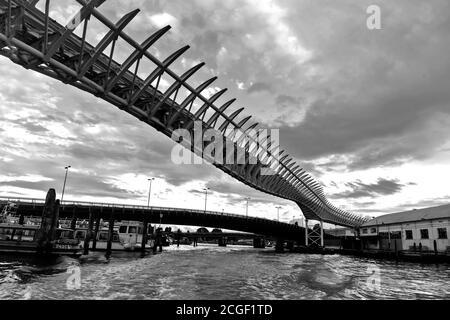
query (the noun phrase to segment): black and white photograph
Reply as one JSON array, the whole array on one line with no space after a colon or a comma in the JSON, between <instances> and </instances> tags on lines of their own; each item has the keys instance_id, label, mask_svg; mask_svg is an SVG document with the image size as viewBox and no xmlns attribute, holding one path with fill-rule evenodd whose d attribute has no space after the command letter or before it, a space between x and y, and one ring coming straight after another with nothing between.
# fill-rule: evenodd
<instances>
[{"instance_id":1,"label":"black and white photograph","mask_svg":"<svg viewBox=\"0 0 450 320\"><path fill-rule=\"evenodd\" d=\"M283 310L277 302L348 300L450 300L450 2L446 0L85 0L0 0L0 300L83 300L145 300L153 306L169 301L163 315L181 318L273 317Z\"/></svg>"}]
</instances>

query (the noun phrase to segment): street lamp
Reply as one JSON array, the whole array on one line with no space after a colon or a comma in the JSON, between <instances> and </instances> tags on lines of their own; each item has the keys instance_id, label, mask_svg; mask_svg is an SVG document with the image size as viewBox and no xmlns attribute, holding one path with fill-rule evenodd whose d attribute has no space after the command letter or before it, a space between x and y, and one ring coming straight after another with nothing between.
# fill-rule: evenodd
<instances>
[{"instance_id":1,"label":"street lamp","mask_svg":"<svg viewBox=\"0 0 450 320\"><path fill-rule=\"evenodd\" d=\"M280 206L275 207L277 208L277 212L278 222L280 221L279 212L279 210L283 207Z\"/></svg>"},{"instance_id":2,"label":"street lamp","mask_svg":"<svg viewBox=\"0 0 450 320\"><path fill-rule=\"evenodd\" d=\"M150 203L151 191L152 181L156 179L154 178L150 178L148 179L149 183L149 188L148 199L148 203L147 207L150 208Z\"/></svg>"},{"instance_id":3,"label":"street lamp","mask_svg":"<svg viewBox=\"0 0 450 320\"><path fill-rule=\"evenodd\" d=\"M205 191L205 206L204 210L206 214L207 204L207 200L208 190L211 188L206 188L202 189Z\"/></svg>"},{"instance_id":4,"label":"street lamp","mask_svg":"<svg viewBox=\"0 0 450 320\"><path fill-rule=\"evenodd\" d=\"M246 202L246 217L248 217L248 210L249 200L252 198L249 197L247 197L245 198Z\"/></svg>"},{"instance_id":5,"label":"street lamp","mask_svg":"<svg viewBox=\"0 0 450 320\"><path fill-rule=\"evenodd\" d=\"M63 202L63 200L65 189L67 178L69 168L71 168L71 166L69 165L65 167L66 172L65 173L65 177L63 185L62 193L61 198L61 205Z\"/></svg>"}]
</instances>

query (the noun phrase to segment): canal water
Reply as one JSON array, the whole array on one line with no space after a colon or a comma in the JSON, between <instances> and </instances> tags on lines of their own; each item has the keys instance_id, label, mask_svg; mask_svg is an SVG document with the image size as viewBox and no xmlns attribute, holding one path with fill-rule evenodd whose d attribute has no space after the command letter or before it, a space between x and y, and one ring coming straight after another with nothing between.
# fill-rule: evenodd
<instances>
[{"instance_id":1,"label":"canal water","mask_svg":"<svg viewBox=\"0 0 450 320\"><path fill-rule=\"evenodd\" d=\"M169 247L162 253L141 258L139 254L117 253L109 260L105 259L101 253L93 253L80 259L60 258L51 261L27 260L17 257L0 257L0 299L258 299L450 299L450 265L423 265L412 263L399 263L346 256L334 255L276 254L272 248L262 250L239 246L218 247L217 245L200 245L196 248L189 246Z\"/></svg>"}]
</instances>

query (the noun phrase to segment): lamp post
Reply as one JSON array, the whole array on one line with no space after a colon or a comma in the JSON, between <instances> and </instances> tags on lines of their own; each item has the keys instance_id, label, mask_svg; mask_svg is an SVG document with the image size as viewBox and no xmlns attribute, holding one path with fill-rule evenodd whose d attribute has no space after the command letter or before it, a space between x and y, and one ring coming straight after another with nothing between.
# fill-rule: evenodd
<instances>
[{"instance_id":1,"label":"lamp post","mask_svg":"<svg viewBox=\"0 0 450 320\"><path fill-rule=\"evenodd\" d=\"M248 212L249 200L252 198L249 197L247 197L245 198L246 202L246 217L248 217Z\"/></svg>"},{"instance_id":2,"label":"lamp post","mask_svg":"<svg viewBox=\"0 0 450 320\"><path fill-rule=\"evenodd\" d=\"M280 221L279 212L279 210L283 207L280 206L275 207L277 208L277 215L278 223Z\"/></svg>"},{"instance_id":3,"label":"lamp post","mask_svg":"<svg viewBox=\"0 0 450 320\"><path fill-rule=\"evenodd\" d=\"M147 207L150 208L150 203L151 191L152 181L156 179L154 178L150 178L148 179L149 183L149 189L148 198L148 202Z\"/></svg>"},{"instance_id":4,"label":"lamp post","mask_svg":"<svg viewBox=\"0 0 450 320\"><path fill-rule=\"evenodd\" d=\"M69 165L65 167L66 173L65 171L65 176L63 186L61 198L61 205L63 202L63 200L65 189L67 178L69 168L71 168L71 166Z\"/></svg>"},{"instance_id":5,"label":"lamp post","mask_svg":"<svg viewBox=\"0 0 450 320\"><path fill-rule=\"evenodd\" d=\"M205 205L204 210L206 214L207 204L207 197L209 188L205 188L203 189L205 192Z\"/></svg>"}]
</instances>

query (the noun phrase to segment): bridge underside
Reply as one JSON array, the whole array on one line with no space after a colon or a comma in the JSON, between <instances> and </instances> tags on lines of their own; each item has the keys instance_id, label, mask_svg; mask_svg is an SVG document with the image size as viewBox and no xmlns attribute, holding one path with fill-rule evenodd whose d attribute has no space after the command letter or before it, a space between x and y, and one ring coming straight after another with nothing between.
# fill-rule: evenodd
<instances>
[{"instance_id":1,"label":"bridge underside","mask_svg":"<svg viewBox=\"0 0 450 320\"><path fill-rule=\"evenodd\" d=\"M146 220L148 223L172 225L198 226L231 230L244 232L276 238L298 241L303 241L305 232L304 228L294 225L261 218L251 217L222 213L196 210L192 210L172 208L163 208L153 207L149 209L142 207L138 208L128 207L98 206L100 205L76 205L70 204L59 207L59 219L72 219L75 217L80 220L101 219L108 221L111 219L119 221L142 221ZM17 214L25 216L34 216L38 217L42 215L44 203L20 202L18 206ZM0 200L1 207L11 201Z\"/></svg>"},{"instance_id":2,"label":"bridge underside","mask_svg":"<svg viewBox=\"0 0 450 320\"><path fill-rule=\"evenodd\" d=\"M250 117L242 117L243 108L228 112L235 99L229 100L219 105L215 104L227 89L222 90L207 99L202 93L217 79L212 77L194 88L188 81L205 63L200 63L179 76L169 68L189 47L183 47L161 61L147 50L170 29L170 25L155 32L140 44L124 32L125 27L137 14L139 10L135 10L125 15L117 22L113 23L97 10L104 0L76 0L80 5L80 12L64 27L49 17L49 0L45 0L45 12L37 9L35 0L0 0L0 53L15 63L58 80L94 95L114 105L170 137L176 129L184 129L193 136L195 122L200 122L203 130L213 129L220 134L226 147L230 142L235 150L232 161L209 156L204 150L213 142L203 142L200 146L179 141L182 145L238 180L256 189L297 203L307 219L319 220L339 225L354 227L360 225L367 219L340 209L329 203L324 194L321 185L312 178L283 150L268 137L261 145L251 133L259 124L250 124ZM95 18L110 30L95 47L85 40L89 21ZM118 38L125 42L134 49L123 63L116 62L114 52ZM144 80L138 76L139 67L144 59L155 66ZM171 78L172 84L163 92L159 91L162 77ZM73 32L81 29L81 38ZM262 172L269 169L269 175Z\"/></svg>"}]
</instances>

